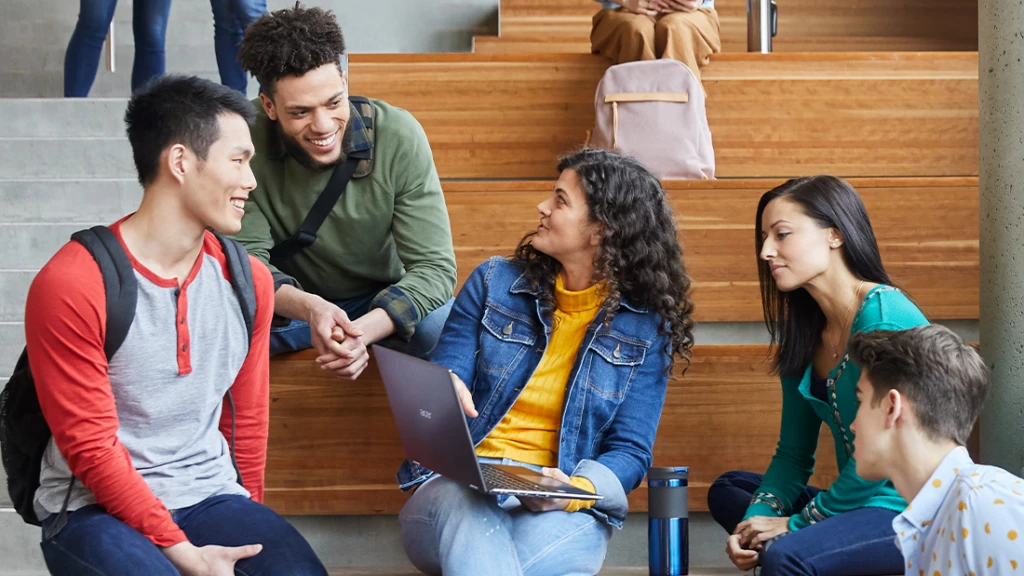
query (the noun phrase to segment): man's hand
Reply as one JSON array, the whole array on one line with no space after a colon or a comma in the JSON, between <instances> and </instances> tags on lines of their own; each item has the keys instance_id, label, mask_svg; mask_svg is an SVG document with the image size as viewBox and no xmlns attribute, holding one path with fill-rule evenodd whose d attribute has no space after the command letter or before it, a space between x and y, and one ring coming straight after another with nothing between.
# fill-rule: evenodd
<instances>
[{"instance_id":1,"label":"man's hand","mask_svg":"<svg viewBox=\"0 0 1024 576\"><path fill-rule=\"evenodd\" d=\"M362 338L347 335L340 327L335 327L331 338L341 346L341 353L332 352L318 356L316 361L322 369L330 371L339 377L354 380L358 378L368 365L369 355L367 348Z\"/></svg>"},{"instance_id":2,"label":"man's hand","mask_svg":"<svg viewBox=\"0 0 1024 576\"><path fill-rule=\"evenodd\" d=\"M751 570L756 567L758 560L758 552L747 548L741 538L740 534L732 534L727 540L726 552L729 558L738 569L744 572Z\"/></svg>"},{"instance_id":3,"label":"man's hand","mask_svg":"<svg viewBox=\"0 0 1024 576\"><path fill-rule=\"evenodd\" d=\"M319 298L317 302L311 306L305 319L310 327L312 344L319 354L317 361L325 370L329 370L340 377L353 379L361 373L369 357L361 338L364 332L350 320L344 310L332 303Z\"/></svg>"},{"instance_id":4,"label":"man's hand","mask_svg":"<svg viewBox=\"0 0 1024 576\"><path fill-rule=\"evenodd\" d=\"M700 6L703 0L654 0L655 4L655 9L661 14L675 12L691 12L696 11Z\"/></svg>"},{"instance_id":5,"label":"man's hand","mask_svg":"<svg viewBox=\"0 0 1024 576\"><path fill-rule=\"evenodd\" d=\"M474 418L478 416L478 413L473 402L472 395L463 381L452 371L451 376L457 395L465 413L469 416Z\"/></svg>"},{"instance_id":6,"label":"man's hand","mask_svg":"<svg viewBox=\"0 0 1024 576\"><path fill-rule=\"evenodd\" d=\"M570 503L570 499L517 497L523 506L533 512L541 512L565 510ZM570 478L558 468L550 468L545 467L540 471L544 476L558 480L568 484L570 482Z\"/></svg>"},{"instance_id":7,"label":"man's hand","mask_svg":"<svg viewBox=\"0 0 1024 576\"><path fill-rule=\"evenodd\" d=\"M632 13L650 16L656 16L659 14L659 10L655 7L658 0L623 0L620 4L624 9Z\"/></svg>"},{"instance_id":8,"label":"man's hand","mask_svg":"<svg viewBox=\"0 0 1024 576\"><path fill-rule=\"evenodd\" d=\"M310 326L312 344L321 356L332 353L340 357L345 350L334 336L335 328L339 328L346 336L361 337L362 332L348 317L346 312L336 305L321 298L317 297L317 302L309 307L305 320Z\"/></svg>"},{"instance_id":9,"label":"man's hand","mask_svg":"<svg viewBox=\"0 0 1024 576\"><path fill-rule=\"evenodd\" d=\"M235 576L234 566L237 561L254 556L262 551L262 544L255 544L237 547L226 547L211 545L197 547L187 541L162 549L165 555L183 576Z\"/></svg>"},{"instance_id":10,"label":"man's hand","mask_svg":"<svg viewBox=\"0 0 1024 576\"><path fill-rule=\"evenodd\" d=\"M764 543L778 536L789 532L788 523L789 517L782 517L754 516L740 523L733 533L739 536L749 549L756 550L760 549Z\"/></svg>"}]
</instances>

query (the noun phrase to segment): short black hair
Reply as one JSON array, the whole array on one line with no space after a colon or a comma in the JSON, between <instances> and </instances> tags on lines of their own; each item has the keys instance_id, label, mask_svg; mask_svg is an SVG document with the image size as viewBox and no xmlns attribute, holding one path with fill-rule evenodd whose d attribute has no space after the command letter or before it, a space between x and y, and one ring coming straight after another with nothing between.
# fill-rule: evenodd
<instances>
[{"instance_id":1,"label":"short black hair","mask_svg":"<svg viewBox=\"0 0 1024 576\"><path fill-rule=\"evenodd\" d=\"M238 56L241 66L256 77L267 94L272 96L274 85L279 79L289 76L301 76L328 63L334 63L340 67L340 60L345 51L344 37L333 12L316 7L306 8L297 1L294 7L266 13L247 27Z\"/></svg>"},{"instance_id":2,"label":"short black hair","mask_svg":"<svg viewBox=\"0 0 1024 576\"><path fill-rule=\"evenodd\" d=\"M871 401L875 407L890 390L897 390L912 403L919 426L933 440L951 439L961 445L965 445L982 408L989 389L989 369L975 349L964 343L960 337L947 327L933 324L899 331L880 330L855 334L849 344L850 357L867 375L873 389Z\"/></svg>"},{"instance_id":3,"label":"short black hair","mask_svg":"<svg viewBox=\"0 0 1024 576\"><path fill-rule=\"evenodd\" d=\"M192 150L201 160L205 160L211 146L220 137L219 116L223 114L237 114L251 124L255 121L254 106L238 91L195 76L168 75L156 78L133 94L128 104L124 118L128 137L141 184L145 186L153 182L159 171L160 156L166 148L178 143L183 144Z\"/></svg>"}]
</instances>

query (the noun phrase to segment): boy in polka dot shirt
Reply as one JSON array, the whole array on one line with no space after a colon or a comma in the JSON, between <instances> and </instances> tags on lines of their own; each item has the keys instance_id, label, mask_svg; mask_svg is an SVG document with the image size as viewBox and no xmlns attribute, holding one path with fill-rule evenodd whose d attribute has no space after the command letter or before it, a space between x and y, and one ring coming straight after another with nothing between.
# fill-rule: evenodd
<instances>
[{"instance_id":1,"label":"boy in polka dot shirt","mask_svg":"<svg viewBox=\"0 0 1024 576\"><path fill-rule=\"evenodd\" d=\"M879 331L855 334L850 344L850 358L863 370L856 390L861 404L853 425L857 474L867 480L891 479L898 492L911 504L894 520L895 544L903 551L907 576L932 576L1024 573L1024 480L999 468L975 464L964 447L989 388L988 369L977 352L946 327L931 325L900 331Z\"/></svg>"}]
</instances>

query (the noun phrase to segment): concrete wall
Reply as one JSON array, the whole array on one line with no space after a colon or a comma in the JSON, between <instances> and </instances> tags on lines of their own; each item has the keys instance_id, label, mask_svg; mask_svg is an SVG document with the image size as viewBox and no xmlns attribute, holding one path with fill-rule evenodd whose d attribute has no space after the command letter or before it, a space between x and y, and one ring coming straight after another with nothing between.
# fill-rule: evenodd
<instances>
[{"instance_id":1,"label":"concrete wall","mask_svg":"<svg viewBox=\"0 0 1024 576\"><path fill-rule=\"evenodd\" d=\"M471 52L473 35L497 34L497 0L374 0L368 3L349 0L306 0L306 4L332 9L338 16L350 53L371 53ZM63 67L64 53L77 19L79 3L74 0L4 0L0 5L0 97L59 97L63 95ZM213 43L212 15L209 0L173 0L167 34L167 68L169 72L188 73L218 79ZM131 24L132 1L120 0L115 15L115 72L106 71L105 55L90 96L95 97L128 96L133 55L133 42ZM295 0L267 0L268 9L273 10L293 5Z\"/></svg>"}]
</instances>

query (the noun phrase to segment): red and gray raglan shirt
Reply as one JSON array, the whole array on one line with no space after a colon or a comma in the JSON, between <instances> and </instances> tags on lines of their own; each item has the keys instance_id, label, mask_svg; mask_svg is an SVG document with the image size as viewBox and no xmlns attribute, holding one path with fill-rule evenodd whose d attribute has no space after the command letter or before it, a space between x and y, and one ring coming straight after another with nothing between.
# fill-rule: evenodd
<instances>
[{"instance_id":1,"label":"red and gray raglan shirt","mask_svg":"<svg viewBox=\"0 0 1024 576\"><path fill-rule=\"evenodd\" d=\"M253 338L249 343L240 305L229 280L226 260L218 240L207 231L199 258L184 282L158 277L129 254L139 286L135 317L123 345L108 363L104 353L106 317L105 291L99 267L84 246L70 241L48 262L33 281L27 298L25 326L29 359L42 411L53 435L45 452L35 504L40 519L60 511L73 474L75 480L69 511L95 503L160 546L169 546L187 540L169 512L194 505L213 495L238 494L262 502L269 421L269 334L273 311L273 282L268 268L250 256L257 301ZM230 457L231 411L224 396L230 388L236 411L235 449L244 487L239 485ZM119 222L110 227L124 245Z\"/></svg>"}]
</instances>

